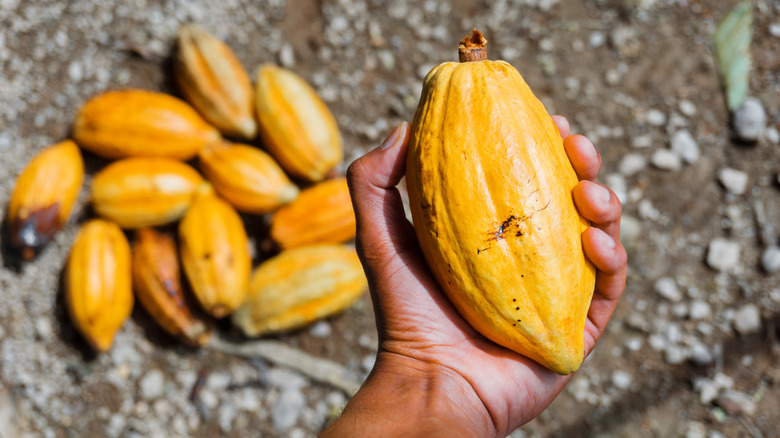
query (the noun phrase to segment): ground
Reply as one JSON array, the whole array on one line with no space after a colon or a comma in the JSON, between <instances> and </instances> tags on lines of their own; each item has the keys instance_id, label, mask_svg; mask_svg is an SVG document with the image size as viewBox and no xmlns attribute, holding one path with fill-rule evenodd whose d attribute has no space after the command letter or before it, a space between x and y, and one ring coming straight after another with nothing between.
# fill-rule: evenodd
<instances>
[{"instance_id":1,"label":"ground","mask_svg":"<svg viewBox=\"0 0 780 438\"><path fill-rule=\"evenodd\" d=\"M74 115L87 98L110 88L136 87L173 93L169 55L177 27L193 21L229 43L252 76L262 63L281 63L309 81L333 110L345 139L346 164L376 145L395 123L412 118L424 76L436 63L456 59L456 42L476 25L489 38L489 58L507 60L518 69L551 113L567 115L575 132L590 136L605 161L600 178L617 192L624 204L623 240L630 256L626 292L602 340L561 396L539 417L512 436L780 437L780 344L777 339L780 308L780 273L762 270L760 258L766 248L780 244L780 147L776 125L780 116L780 1L753 1L754 29L749 94L759 100L768 117L757 143L737 142L718 78L711 37L717 24L737 2L730 0L523 0L475 1L347 0L109 1L85 0L65 2L0 0L0 211L3 216L16 176L37 150L68 137ZM342 390L272 361L238 357L211 347L189 350L164 335L141 309L136 309L108 354L93 355L71 325L62 305L61 271L79 224L92 215L84 189L73 220L34 261L19 266L4 244L0 275L0 437L13 436L314 436L349 397ZM287 346L340 365L349 380L360 381L371 367L377 340L368 296L347 312L306 329L273 338ZM701 155L684 161L670 143L687 130ZM260 260L265 230L263 220L245 218ZM105 161L87 154L87 183ZM220 334L231 342L244 343L226 322L219 325ZM722 170L731 169L748 184L743 192ZM716 250L720 238L727 243L723 254ZM200 375L203 387L192 394Z\"/></svg>"}]
</instances>

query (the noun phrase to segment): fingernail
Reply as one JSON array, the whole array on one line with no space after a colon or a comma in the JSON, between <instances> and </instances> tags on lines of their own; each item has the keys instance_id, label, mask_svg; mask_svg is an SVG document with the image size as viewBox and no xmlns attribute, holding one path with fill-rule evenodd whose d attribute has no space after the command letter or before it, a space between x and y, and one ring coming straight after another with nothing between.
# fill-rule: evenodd
<instances>
[{"instance_id":1,"label":"fingernail","mask_svg":"<svg viewBox=\"0 0 780 438\"><path fill-rule=\"evenodd\" d=\"M581 152L589 158L593 160L598 160L598 154L595 147L589 140L585 139L580 139L578 146Z\"/></svg>"},{"instance_id":2,"label":"fingernail","mask_svg":"<svg viewBox=\"0 0 780 438\"><path fill-rule=\"evenodd\" d=\"M401 143L406 132L406 126L409 124L406 122L402 122L394 128L380 146L381 150L386 150L397 145Z\"/></svg>"},{"instance_id":3,"label":"fingernail","mask_svg":"<svg viewBox=\"0 0 780 438\"><path fill-rule=\"evenodd\" d=\"M606 247L611 249L615 248L616 244L613 238L606 233L602 230L598 228L594 228L597 232L598 237L596 237L600 246Z\"/></svg>"}]
</instances>

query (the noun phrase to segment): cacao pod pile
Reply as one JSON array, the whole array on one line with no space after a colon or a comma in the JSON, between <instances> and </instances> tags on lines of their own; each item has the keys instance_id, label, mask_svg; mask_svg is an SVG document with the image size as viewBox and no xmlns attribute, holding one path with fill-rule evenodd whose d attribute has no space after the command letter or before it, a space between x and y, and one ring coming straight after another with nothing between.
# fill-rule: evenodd
<instances>
[{"instance_id":1,"label":"cacao pod pile","mask_svg":"<svg viewBox=\"0 0 780 438\"><path fill-rule=\"evenodd\" d=\"M76 237L65 270L65 301L74 326L97 352L107 351L132 310L135 297L160 327L189 346L206 345L214 328L208 318L223 318L235 312L233 322L249 336L295 329L348 308L366 290L366 280L354 249L343 244L355 236L354 215L344 177L326 181L343 158L342 138L331 111L302 78L290 71L271 65L260 66L255 89L241 63L226 44L193 25L181 26L173 61L175 81L185 100L157 92L135 89L111 90L89 99L77 113L73 126L73 139L48 147L35 156L19 176L7 209L9 241L27 261L33 258L69 220L82 187L85 172L80 148L112 161L93 176L89 193L91 208L98 218L85 221ZM252 275L252 247L241 214L273 215L271 240L281 252L261 265ZM230 143L222 135L253 143L259 132L265 152L254 145ZM178 222L178 236L149 227L165 226ZM196 157L200 172L183 161ZM132 252L125 232L135 234ZM290 177L311 186L302 190ZM188 281L179 279L183 270Z\"/></svg>"}]
</instances>

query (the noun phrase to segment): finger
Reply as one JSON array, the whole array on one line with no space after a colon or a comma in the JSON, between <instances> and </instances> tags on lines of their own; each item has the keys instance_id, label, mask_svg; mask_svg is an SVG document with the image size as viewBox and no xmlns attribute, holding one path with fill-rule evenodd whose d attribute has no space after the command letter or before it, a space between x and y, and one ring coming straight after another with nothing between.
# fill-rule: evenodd
<instances>
[{"instance_id":1,"label":"finger","mask_svg":"<svg viewBox=\"0 0 780 438\"><path fill-rule=\"evenodd\" d=\"M593 264L597 270L594 296L589 310L588 317L600 334L606 326L607 322L615 308L625 286L627 263L626 251L620 243L603 231L597 228L589 228L582 235L583 248L586 256Z\"/></svg>"},{"instance_id":2,"label":"finger","mask_svg":"<svg viewBox=\"0 0 780 438\"><path fill-rule=\"evenodd\" d=\"M568 156L577 175L580 180L596 180L601 166L601 157L598 151L592 143L585 137L581 135L575 135L564 138L564 147Z\"/></svg>"},{"instance_id":3,"label":"finger","mask_svg":"<svg viewBox=\"0 0 780 438\"><path fill-rule=\"evenodd\" d=\"M552 118L562 138L564 139L570 135L570 126L567 119L563 116L553 115Z\"/></svg>"},{"instance_id":4,"label":"finger","mask_svg":"<svg viewBox=\"0 0 780 438\"><path fill-rule=\"evenodd\" d=\"M347 172L347 178L357 222L357 245L366 269L377 273L389 264L394 256L400 251L416 242L411 224L406 219L401 198L396 186L405 173L406 150L410 131L409 123L403 122L394 129L382 144L351 164Z\"/></svg>"},{"instance_id":5,"label":"finger","mask_svg":"<svg viewBox=\"0 0 780 438\"><path fill-rule=\"evenodd\" d=\"M613 239L619 239L619 224L622 211L622 207L619 200L612 190L606 186L601 184L589 181L581 181L573 188L572 193L573 199L579 213L586 219L592 222L594 226L603 230L609 234Z\"/></svg>"}]
</instances>

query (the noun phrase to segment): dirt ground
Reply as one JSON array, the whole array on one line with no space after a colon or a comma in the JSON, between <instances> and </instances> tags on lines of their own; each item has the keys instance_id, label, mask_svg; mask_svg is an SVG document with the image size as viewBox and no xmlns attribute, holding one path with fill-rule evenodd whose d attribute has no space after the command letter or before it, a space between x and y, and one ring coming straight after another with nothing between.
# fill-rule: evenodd
<instances>
[{"instance_id":1,"label":"dirt ground","mask_svg":"<svg viewBox=\"0 0 780 438\"><path fill-rule=\"evenodd\" d=\"M37 150L67 137L76 111L86 99L109 88L136 87L178 94L172 84L169 56L176 30L181 23L195 22L229 43L252 76L261 63L282 63L308 80L333 110L345 139L348 163L376 145L395 123L413 118L424 75L438 63L455 59L457 41L476 25L488 38L490 59L505 59L517 68L551 113L567 115L575 133L585 134L598 146L604 160L601 177L624 202L623 241L630 255L626 292L602 340L561 396L540 417L513 433L512 437L780 437L780 271L766 272L760 260L765 250L780 243L780 142L776 126L780 117L780 0L753 0L754 25L749 94L760 101L768 117L756 143L736 141L716 68L711 37L717 24L737 2L730 0L500 0L496 1L330 0L220 0L38 1L0 0L0 212L3 216L16 176ZM347 400L349 395L304 373L266 360L241 358L210 347L194 350L182 347L162 333L139 307L123 328L109 354L91 354L69 321L62 305L61 271L79 224L92 215L84 189L72 221L34 261L20 266L4 244L0 272L0 436L76 437L81 436L243 436L314 437ZM377 340L368 296L344 314L274 340L310 355L336 362L353 381L363 380L371 366ZM255 264L266 255L264 219L246 217L247 229L258 249ZM671 143L685 130L701 152L687 161ZM87 182L106 161L87 154ZM722 175L729 168L747 183L743 191ZM733 245L719 261L712 246L723 239ZM225 338L242 343L226 321L217 327ZM200 375L204 389L192 397Z\"/></svg>"}]
</instances>

